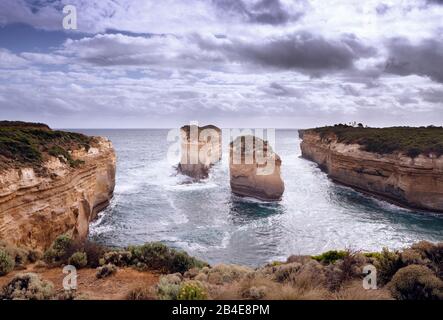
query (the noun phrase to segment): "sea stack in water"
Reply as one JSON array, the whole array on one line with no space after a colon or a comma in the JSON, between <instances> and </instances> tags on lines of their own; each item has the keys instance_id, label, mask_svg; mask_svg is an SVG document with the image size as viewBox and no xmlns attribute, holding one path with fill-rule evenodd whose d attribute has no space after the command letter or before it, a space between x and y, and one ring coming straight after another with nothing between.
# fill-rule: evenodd
<instances>
[{"instance_id":1,"label":"sea stack in water","mask_svg":"<svg viewBox=\"0 0 443 320\"><path fill-rule=\"evenodd\" d=\"M249 136L241 136L235 139L230 145L230 181L232 192L237 195L251 197L265 201L277 201L281 199L284 191L284 183L280 175L281 159L272 149L268 142L257 137Z\"/></svg>"},{"instance_id":2,"label":"sea stack in water","mask_svg":"<svg viewBox=\"0 0 443 320\"><path fill-rule=\"evenodd\" d=\"M193 178L197 180L204 179L208 177L210 167L221 159L222 152L221 129L215 126L211 125L200 127L196 125L186 125L181 128L181 159L178 167L178 171L183 174Z\"/></svg>"}]
</instances>

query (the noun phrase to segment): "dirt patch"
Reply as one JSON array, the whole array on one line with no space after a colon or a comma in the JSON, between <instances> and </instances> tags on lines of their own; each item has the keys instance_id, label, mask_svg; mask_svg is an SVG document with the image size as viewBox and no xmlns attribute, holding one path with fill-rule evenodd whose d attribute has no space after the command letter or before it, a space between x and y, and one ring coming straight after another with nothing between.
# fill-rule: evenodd
<instances>
[{"instance_id":1,"label":"dirt patch","mask_svg":"<svg viewBox=\"0 0 443 320\"><path fill-rule=\"evenodd\" d=\"M103 279L96 279L96 269L84 269L78 270L77 286L78 285L77 293L87 299L96 300L120 300L125 299L128 292L136 285L142 285L148 288L154 287L158 282L159 274L152 272L142 272L129 268L120 268L116 274ZM61 268L43 269L34 268L31 264L26 270L15 271L10 273L6 276L0 278L0 287L5 286L16 274L28 272L32 272L38 274L43 280L47 280L52 282L57 293L63 292L63 280L66 275Z\"/></svg>"}]
</instances>

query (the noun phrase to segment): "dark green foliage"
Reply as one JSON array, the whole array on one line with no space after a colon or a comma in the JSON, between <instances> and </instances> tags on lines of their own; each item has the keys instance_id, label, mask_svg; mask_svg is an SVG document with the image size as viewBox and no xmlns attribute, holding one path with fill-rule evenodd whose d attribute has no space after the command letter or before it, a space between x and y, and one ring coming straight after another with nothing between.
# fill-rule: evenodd
<instances>
[{"instance_id":1,"label":"dark green foliage","mask_svg":"<svg viewBox=\"0 0 443 320\"><path fill-rule=\"evenodd\" d=\"M341 251L331 250L316 256L312 256L313 259L320 262L327 264L330 264L335 262L338 260L345 258L349 253L346 251Z\"/></svg>"},{"instance_id":2,"label":"dark green foliage","mask_svg":"<svg viewBox=\"0 0 443 320\"><path fill-rule=\"evenodd\" d=\"M130 266L132 263L132 253L128 251L121 250L117 250L115 251L110 251L105 253L103 257L103 264L112 264L117 266L122 267Z\"/></svg>"},{"instance_id":3,"label":"dark green foliage","mask_svg":"<svg viewBox=\"0 0 443 320\"><path fill-rule=\"evenodd\" d=\"M63 159L69 163L73 167L80 165L81 161L73 160L68 150L78 149L82 147L89 149L93 139L82 134L53 130L46 126L41 124L14 122L0 122L0 156L5 160L3 166L9 162L11 166L30 165L39 165L47 155L55 156Z\"/></svg>"},{"instance_id":4,"label":"dark green foliage","mask_svg":"<svg viewBox=\"0 0 443 320\"><path fill-rule=\"evenodd\" d=\"M401 269L393 276L392 280L389 284L389 288L394 298L401 300L443 300L443 281L436 277L432 271L425 266L415 265L411 265Z\"/></svg>"},{"instance_id":5,"label":"dark green foliage","mask_svg":"<svg viewBox=\"0 0 443 320\"><path fill-rule=\"evenodd\" d=\"M51 246L44 254L44 260L49 264L55 265L67 262L68 259L71 255L73 250L74 244L73 240L67 235L61 235L56 238Z\"/></svg>"},{"instance_id":6,"label":"dark green foliage","mask_svg":"<svg viewBox=\"0 0 443 320\"><path fill-rule=\"evenodd\" d=\"M413 127L365 128L361 126L356 127L339 124L339 125L317 128L312 130L320 134L322 138L329 138L332 134L336 136L339 142L347 144L356 143L362 145L364 150L371 152L382 154L390 154L396 152L401 152L413 158L421 154L428 155L432 153L438 156L443 155L443 127Z\"/></svg>"},{"instance_id":7,"label":"dark green foliage","mask_svg":"<svg viewBox=\"0 0 443 320\"><path fill-rule=\"evenodd\" d=\"M129 247L128 249L132 255L132 265L142 265L150 269L160 270L160 271L172 273L178 272L183 273L190 269L195 267L200 268L208 265L207 264L199 260L188 255L187 253L170 248L163 244L158 242L154 242L139 246Z\"/></svg>"},{"instance_id":8,"label":"dark green foliage","mask_svg":"<svg viewBox=\"0 0 443 320\"><path fill-rule=\"evenodd\" d=\"M13 270L15 265L14 261L13 260L9 254L5 251L0 249L0 276L3 276L7 274Z\"/></svg>"},{"instance_id":9,"label":"dark green foliage","mask_svg":"<svg viewBox=\"0 0 443 320\"><path fill-rule=\"evenodd\" d=\"M86 254L87 258L87 264L89 267L96 268L100 265L100 260L104 255L106 251L106 248L100 245L93 242L87 241L83 244L82 248Z\"/></svg>"},{"instance_id":10,"label":"dark green foliage","mask_svg":"<svg viewBox=\"0 0 443 320\"><path fill-rule=\"evenodd\" d=\"M382 252L378 255L374 263L377 270L377 277L379 284L383 285L389 282L397 271L404 266L402 262L401 257L397 252L390 251L386 248L383 248Z\"/></svg>"},{"instance_id":11,"label":"dark green foliage","mask_svg":"<svg viewBox=\"0 0 443 320\"><path fill-rule=\"evenodd\" d=\"M77 251L79 252L75 252L69 259L68 262L69 264L74 266L79 269L84 268L87 264L87 256L85 252L83 252Z\"/></svg>"}]
</instances>

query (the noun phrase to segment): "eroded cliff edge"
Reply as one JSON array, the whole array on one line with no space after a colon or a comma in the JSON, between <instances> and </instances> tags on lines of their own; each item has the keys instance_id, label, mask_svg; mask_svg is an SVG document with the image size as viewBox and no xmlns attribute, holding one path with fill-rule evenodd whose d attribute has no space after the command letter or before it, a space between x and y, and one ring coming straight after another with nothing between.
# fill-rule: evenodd
<instances>
[{"instance_id":1,"label":"eroded cliff edge","mask_svg":"<svg viewBox=\"0 0 443 320\"><path fill-rule=\"evenodd\" d=\"M107 206L113 194L115 183L116 161L115 153L111 142L102 137L87 137L83 135L53 131L47 127L9 128L3 124L0 128L0 161L2 165L0 169L0 239L14 244L37 249L46 249L59 234L68 233L74 238L82 240L87 237L89 230L89 223L96 217L98 212ZM26 152L16 151L19 139L29 142L29 148L24 144ZM8 138L12 140L9 144L2 143ZM11 143L16 145L9 151ZM36 157L30 157L34 152Z\"/></svg>"},{"instance_id":2,"label":"eroded cliff edge","mask_svg":"<svg viewBox=\"0 0 443 320\"><path fill-rule=\"evenodd\" d=\"M407 156L406 153L414 153L415 148L407 152L395 151L388 154L383 154L366 151L362 144L345 141L332 132L311 130L300 130L302 156L317 163L328 175L332 180L359 190L373 194L400 205L416 209L443 212L443 157L433 152L423 154ZM417 132L411 132L411 137Z\"/></svg>"}]
</instances>

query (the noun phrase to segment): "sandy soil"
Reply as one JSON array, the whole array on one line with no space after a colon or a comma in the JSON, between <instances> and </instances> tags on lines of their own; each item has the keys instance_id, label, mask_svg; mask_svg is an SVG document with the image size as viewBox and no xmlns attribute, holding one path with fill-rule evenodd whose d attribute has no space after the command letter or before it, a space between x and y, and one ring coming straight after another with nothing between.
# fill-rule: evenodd
<instances>
[{"instance_id":1,"label":"sandy soil","mask_svg":"<svg viewBox=\"0 0 443 320\"><path fill-rule=\"evenodd\" d=\"M116 274L103 279L96 279L96 269L84 269L78 270L77 285L78 285L77 294L87 299L98 300L118 300L125 299L128 292L136 286L141 286L151 288L157 284L160 275L152 272L140 272L131 268L119 268ZM61 268L44 269L36 268L31 264L26 270L14 271L3 277L0 277L0 287L6 285L16 274L28 272L39 274L42 279L51 281L54 285L55 290L59 293L63 293L63 280L66 275Z\"/></svg>"}]
</instances>

